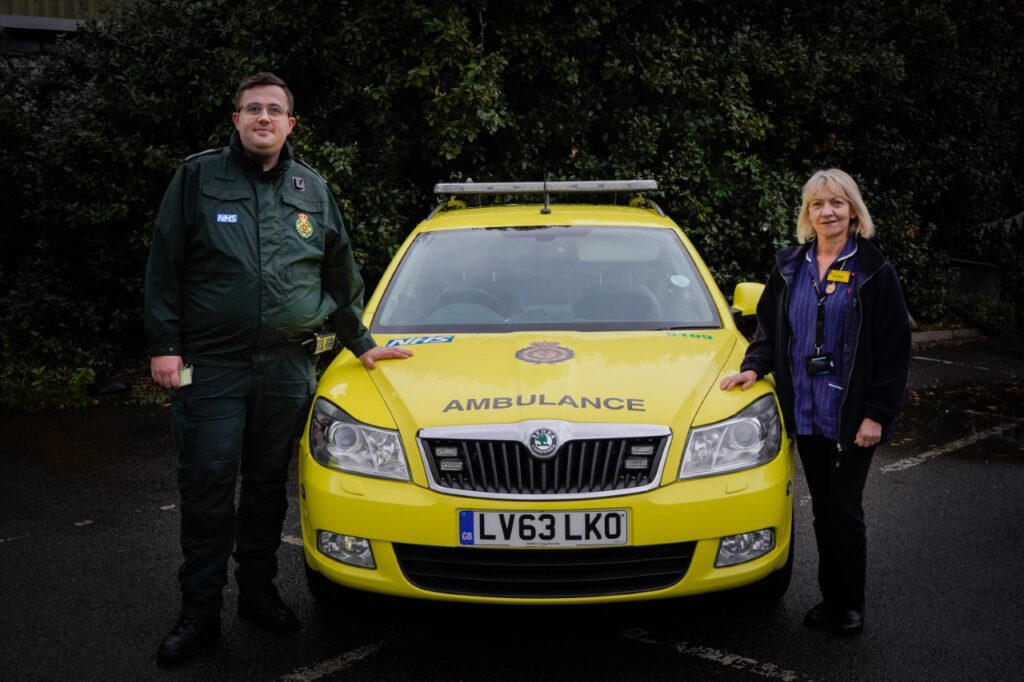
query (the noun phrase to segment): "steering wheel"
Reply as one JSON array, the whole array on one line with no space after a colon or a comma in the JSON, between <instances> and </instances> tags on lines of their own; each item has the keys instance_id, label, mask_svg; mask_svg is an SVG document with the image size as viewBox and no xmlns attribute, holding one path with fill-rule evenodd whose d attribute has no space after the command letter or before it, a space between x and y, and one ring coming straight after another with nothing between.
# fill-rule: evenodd
<instances>
[{"instance_id":1,"label":"steering wheel","mask_svg":"<svg viewBox=\"0 0 1024 682\"><path fill-rule=\"evenodd\" d=\"M435 309L448 305L462 303L469 303L483 306L498 314L503 318L507 318L509 314L508 306L496 295L483 289L465 286L445 290L436 298Z\"/></svg>"}]
</instances>

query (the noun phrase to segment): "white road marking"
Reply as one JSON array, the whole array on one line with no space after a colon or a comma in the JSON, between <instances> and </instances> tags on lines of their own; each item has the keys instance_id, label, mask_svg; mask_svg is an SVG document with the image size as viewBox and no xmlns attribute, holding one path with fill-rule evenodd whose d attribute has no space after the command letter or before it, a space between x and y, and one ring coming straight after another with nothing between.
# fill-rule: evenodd
<instances>
[{"instance_id":1,"label":"white road marking","mask_svg":"<svg viewBox=\"0 0 1024 682\"><path fill-rule=\"evenodd\" d=\"M19 537L15 536L17 537L0 538L0 544L2 544L6 542L10 542L22 539L29 537L30 536L21 536Z\"/></svg>"},{"instance_id":2,"label":"white road marking","mask_svg":"<svg viewBox=\"0 0 1024 682\"><path fill-rule=\"evenodd\" d=\"M282 535L281 540L285 543L301 547L303 546L303 542L301 538L296 537L288 535Z\"/></svg>"},{"instance_id":3,"label":"white road marking","mask_svg":"<svg viewBox=\"0 0 1024 682\"><path fill-rule=\"evenodd\" d=\"M165 511L170 511L176 509L176 505L172 504L171 505L167 505L163 506L160 507L160 510Z\"/></svg>"},{"instance_id":4,"label":"white road marking","mask_svg":"<svg viewBox=\"0 0 1024 682\"><path fill-rule=\"evenodd\" d=\"M305 668L301 668L280 678L278 682L310 682L348 668L362 660L373 655L383 648L409 636L410 633L403 633L393 637L349 651L341 656Z\"/></svg>"},{"instance_id":5,"label":"white road marking","mask_svg":"<svg viewBox=\"0 0 1024 682\"><path fill-rule=\"evenodd\" d=\"M75 522L74 525L78 527L81 527L93 524L95 522L92 520L86 520L79 522Z\"/></svg>"},{"instance_id":6,"label":"white road marking","mask_svg":"<svg viewBox=\"0 0 1024 682\"><path fill-rule=\"evenodd\" d=\"M951 442L940 447L929 450L915 456L899 460L891 464L881 467L880 472L887 473L905 470L919 465L931 459L968 446L980 441L999 435L1016 427L1015 423L1001 425Z\"/></svg>"},{"instance_id":7,"label":"white road marking","mask_svg":"<svg viewBox=\"0 0 1024 682\"><path fill-rule=\"evenodd\" d=\"M979 416L989 418L998 418L1007 421L1024 422L1024 418L1020 418L999 413L968 409L965 410L965 414L973 416Z\"/></svg>"},{"instance_id":8,"label":"white road marking","mask_svg":"<svg viewBox=\"0 0 1024 682\"><path fill-rule=\"evenodd\" d=\"M922 361L937 362L943 364L980 369L985 371L989 371L988 367L970 364L966 363L962 363L939 359L920 356L913 356L913 359Z\"/></svg>"},{"instance_id":9,"label":"white road marking","mask_svg":"<svg viewBox=\"0 0 1024 682\"><path fill-rule=\"evenodd\" d=\"M786 682L795 682L810 678L795 671L784 669L772 663L760 662L755 659L687 642L660 642L652 638L650 631L639 628L622 632L620 636L644 643L659 645L666 645L675 649L678 653L710 661L735 670L742 670L767 678L782 680Z\"/></svg>"}]
</instances>

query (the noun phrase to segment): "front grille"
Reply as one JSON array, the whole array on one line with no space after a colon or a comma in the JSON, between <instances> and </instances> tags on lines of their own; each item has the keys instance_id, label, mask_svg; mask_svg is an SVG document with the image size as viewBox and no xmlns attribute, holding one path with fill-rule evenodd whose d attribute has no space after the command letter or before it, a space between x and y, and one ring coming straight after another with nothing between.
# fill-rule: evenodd
<instances>
[{"instance_id":1,"label":"front grille","mask_svg":"<svg viewBox=\"0 0 1024 682\"><path fill-rule=\"evenodd\" d=\"M530 495L550 495L626 491L646 486L655 481L668 436L576 440L561 444L553 458L542 460L534 457L527 447L518 441L424 438L422 442L434 480L443 488L480 493ZM461 463L461 471L446 471L441 465L445 461ZM437 457L438 448L458 450L455 457ZM634 450L651 451L651 455L633 455ZM635 467L642 464L644 468L627 468L627 462Z\"/></svg>"},{"instance_id":2,"label":"front grille","mask_svg":"<svg viewBox=\"0 0 1024 682\"><path fill-rule=\"evenodd\" d=\"M393 547L402 572L411 583L425 590L452 594L493 597L538 598L584 597L638 593L667 588L683 580L692 559L695 542L651 546L580 549L506 549L421 546L395 543Z\"/></svg>"}]
</instances>

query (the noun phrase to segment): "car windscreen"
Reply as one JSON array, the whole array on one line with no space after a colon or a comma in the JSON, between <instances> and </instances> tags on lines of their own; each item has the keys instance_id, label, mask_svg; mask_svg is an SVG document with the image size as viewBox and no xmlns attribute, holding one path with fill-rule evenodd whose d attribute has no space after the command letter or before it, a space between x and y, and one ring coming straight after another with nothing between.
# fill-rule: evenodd
<instances>
[{"instance_id":1,"label":"car windscreen","mask_svg":"<svg viewBox=\"0 0 1024 682\"><path fill-rule=\"evenodd\" d=\"M718 328L722 325L707 288L679 237L673 230L622 226L548 226L532 227L474 228L421 233L411 244L385 292L370 330L379 333L503 332L535 330L632 330Z\"/></svg>"}]
</instances>

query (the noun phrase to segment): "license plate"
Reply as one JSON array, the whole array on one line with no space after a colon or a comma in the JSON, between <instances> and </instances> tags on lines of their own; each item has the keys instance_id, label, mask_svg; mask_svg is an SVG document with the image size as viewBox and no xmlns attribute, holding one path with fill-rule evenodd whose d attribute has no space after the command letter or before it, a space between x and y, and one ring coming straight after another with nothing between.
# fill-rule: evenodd
<instances>
[{"instance_id":1,"label":"license plate","mask_svg":"<svg viewBox=\"0 0 1024 682\"><path fill-rule=\"evenodd\" d=\"M481 511L463 510L459 512L459 541L462 546L592 546L623 545L628 543L628 514L625 509L612 510L569 511L565 512L547 511L512 512L508 511Z\"/></svg>"}]
</instances>

